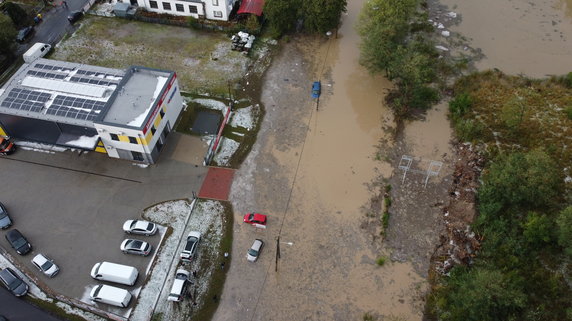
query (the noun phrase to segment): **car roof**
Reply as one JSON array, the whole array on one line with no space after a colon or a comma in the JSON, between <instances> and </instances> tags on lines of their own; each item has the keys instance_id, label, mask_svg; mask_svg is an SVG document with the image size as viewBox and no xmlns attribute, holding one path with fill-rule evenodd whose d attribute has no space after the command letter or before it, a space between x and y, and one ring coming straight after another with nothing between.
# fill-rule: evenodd
<instances>
[{"instance_id":1,"label":"car roof","mask_svg":"<svg viewBox=\"0 0 572 321\"><path fill-rule=\"evenodd\" d=\"M40 253L39 252L32 260L32 261L37 263L37 264L41 265L48 261L47 257L44 255Z\"/></svg>"},{"instance_id":2,"label":"car roof","mask_svg":"<svg viewBox=\"0 0 572 321\"><path fill-rule=\"evenodd\" d=\"M188 235L188 237L191 237L192 236L200 239L201 235L201 233L197 231L191 231Z\"/></svg>"},{"instance_id":3,"label":"car roof","mask_svg":"<svg viewBox=\"0 0 572 321\"><path fill-rule=\"evenodd\" d=\"M23 237L23 236L20 231L16 229L11 229L6 235L6 237L13 240L14 239L18 238Z\"/></svg>"},{"instance_id":4,"label":"car roof","mask_svg":"<svg viewBox=\"0 0 572 321\"><path fill-rule=\"evenodd\" d=\"M264 242L263 241L259 239L255 239L251 248L258 250L262 246Z\"/></svg>"}]
</instances>

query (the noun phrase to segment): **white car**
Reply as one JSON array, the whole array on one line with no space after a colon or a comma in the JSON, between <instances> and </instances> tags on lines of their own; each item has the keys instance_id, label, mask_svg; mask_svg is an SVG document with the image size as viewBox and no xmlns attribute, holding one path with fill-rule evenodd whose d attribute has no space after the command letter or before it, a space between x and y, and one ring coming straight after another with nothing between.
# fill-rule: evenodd
<instances>
[{"instance_id":1,"label":"white car","mask_svg":"<svg viewBox=\"0 0 572 321\"><path fill-rule=\"evenodd\" d=\"M137 234L149 236L155 234L157 230L156 224L147 221L141 220L127 220L123 226L123 230L128 234Z\"/></svg>"},{"instance_id":2,"label":"white car","mask_svg":"<svg viewBox=\"0 0 572 321\"><path fill-rule=\"evenodd\" d=\"M247 260L250 262L255 262L258 258L262 249L264 242L263 241L259 239L255 239L254 243L248 251L247 254Z\"/></svg>"},{"instance_id":3,"label":"white car","mask_svg":"<svg viewBox=\"0 0 572 321\"><path fill-rule=\"evenodd\" d=\"M123 253L130 254L135 254L145 256L149 255L152 249L152 246L148 243L143 241L132 239L126 239L121 243L120 248L120 249Z\"/></svg>"},{"instance_id":4,"label":"white car","mask_svg":"<svg viewBox=\"0 0 572 321\"><path fill-rule=\"evenodd\" d=\"M59 268L52 260L46 256L42 254L37 254L32 260L33 265L41 272L45 274L47 276L51 278L55 276L59 271Z\"/></svg>"},{"instance_id":5,"label":"white car","mask_svg":"<svg viewBox=\"0 0 572 321\"><path fill-rule=\"evenodd\" d=\"M181 302L187 293L187 286L189 283L190 274L187 270L178 269L176 272L176 276L174 281L170 292L168 297L168 301Z\"/></svg>"},{"instance_id":6,"label":"white car","mask_svg":"<svg viewBox=\"0 0 572 321\"><path fill-rule=\"evenodd\" d=\"M201 236L200 232L195 231L191 231L188 235L184 250L182 252L180 256L181 256L182 260L189 262L190 262L196 253Z\"/></svg>"}]
</instances>

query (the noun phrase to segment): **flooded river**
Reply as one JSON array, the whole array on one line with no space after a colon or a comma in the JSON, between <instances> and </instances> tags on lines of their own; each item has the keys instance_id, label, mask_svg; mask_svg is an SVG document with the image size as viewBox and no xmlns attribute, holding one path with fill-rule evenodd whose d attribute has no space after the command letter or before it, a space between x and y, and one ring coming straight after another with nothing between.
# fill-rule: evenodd
<instances>
[{"instance_id":1,"label":"flooded river","mask_svg":"<svg viewBox=\"0 0 572 321\"><path fill-rule=\"evenodd\" d=\"M543 77L549 75L558 75L572 71L572 0L538 0L534 1L526 0L482 0L478 1L468 0L440 0L442 4L447 5L450 10L461 14L461 23L452 29L469 39L469 43L472 47L481 49L486 58L480 61L476 65L479 70L497 68L509 74L518 74L522 73L532 77Z\"/></svg>"}]
</instances>

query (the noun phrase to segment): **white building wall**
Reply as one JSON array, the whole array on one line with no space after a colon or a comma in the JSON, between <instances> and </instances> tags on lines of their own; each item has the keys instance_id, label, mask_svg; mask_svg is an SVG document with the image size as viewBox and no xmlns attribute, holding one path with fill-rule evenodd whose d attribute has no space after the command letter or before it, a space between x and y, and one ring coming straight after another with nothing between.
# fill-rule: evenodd
<instances>
[{"instance_id":1,"label":"white building wall","mask_svg":"<svg viewBox=\"0 0 572 321\"><path fill-rule=\"evenodd\" d=\"M236 0L202 0L202 2L177 1L175 0L137 0L139 6L144 7L149 11L160 13L165 13L173 15L191 16L198 18L203 16L211 20L228 21L230 13ZM191 12L191 6L196 7L197 13Z\"/></svg>"},{"instance_id":2,"label":"white building wall","mask_svg":"<svg viewBox=\"0 0 572 321\"><path fill-rule=\"evenodd\" d=\"M158 103L157 108L152 111L152 118L148 119L143 126L143 129L134 129L120 125L106 124L94 124L109 156L116 158L122 158L118 150L131 151L138 152L144 155L144 162L154 163L152 156L154 150L168 122L170 127L169 132L173 130L173 127L183 108L183 103L177 79L175 74L164 92L160 94L160 99ZM138 143L133 143L129 141L129 137L134 137ZM117 135L119 140L113 140L111 134ZM161 117L161 110L165 111L163 117ZM156 129L153 135L151 128ZM162 118L158 121L158 117ZM164 140L161 144L165 144Z\"/></svg>"}]
</instances>

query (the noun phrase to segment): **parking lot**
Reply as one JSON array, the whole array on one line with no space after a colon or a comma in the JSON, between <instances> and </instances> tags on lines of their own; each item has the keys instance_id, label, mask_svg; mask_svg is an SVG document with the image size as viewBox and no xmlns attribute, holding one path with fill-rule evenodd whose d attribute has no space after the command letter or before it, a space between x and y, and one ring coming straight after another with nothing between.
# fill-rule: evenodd
<instances>
[{"instance_id":1,"label":"parking lot","mask_svg":"<svg viewBox=\"0 0 572 321\"><path fill-rule=\"evenodd\" d=\"M140 276L135 286L127 289L132 290L142 285L152 257L156 252L161 235L157 234L151 237L139 236L129 236L122 231L122 224L126 219L141 218L142 210L154 204L168 200L192 197L192 192L198 192L207 170L200 165L207 146L198 138L172 132L157 164L145 167L94 152L81 154L77 151L45 152L19 149L14 155L0 159L3 180L0 189L0 201L5 204L14 222L13 228L20 230L28 239L33 246L33 252L19 257L2 236L1 246L11 253L18 263L59 294L89 302L88 295L92 286L98 283L89 276L94 263L106 261L134 266L139 270ZM121 241L128 237L140 239L151 243L154 248L149 258L123 254L119 249ZM40 274L29 261L38 253L49 255L60 267L61 271L55 278L50 279Z\"/></svg>"}]
</instances>

